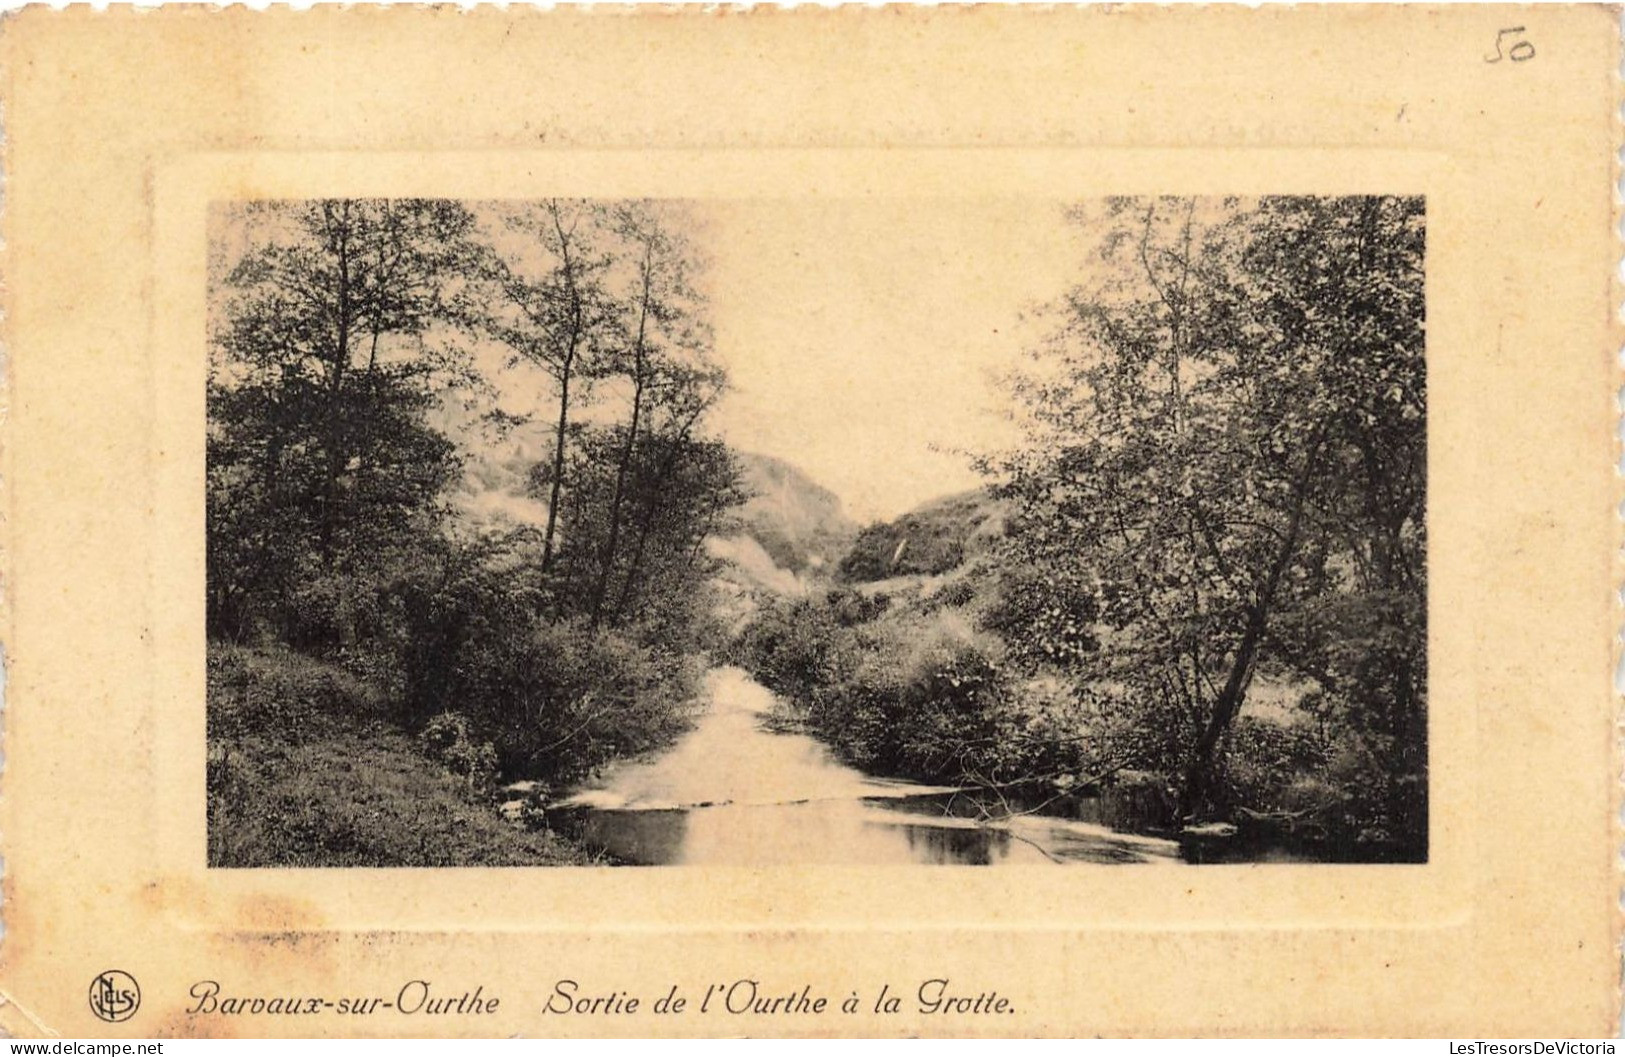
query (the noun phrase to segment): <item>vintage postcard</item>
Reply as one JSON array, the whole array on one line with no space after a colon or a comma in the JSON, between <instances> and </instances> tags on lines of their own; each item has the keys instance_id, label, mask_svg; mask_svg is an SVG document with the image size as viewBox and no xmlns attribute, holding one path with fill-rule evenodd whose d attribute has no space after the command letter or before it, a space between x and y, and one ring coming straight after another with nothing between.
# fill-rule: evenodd
<instances>
[{"instance_id":1,"label":"vintage postcard","mask_svg":"<svg viewBox=\"0 0 1625 1057\"><path fill-rule=\"evenodd\" d=\"M4 886L0 1024L9 1034L70 1036L1345 1035L1612 1036L1619 1030L1619 776L1612 674L1618 637L1618 11L1605 7L979 8L816 10L26 12L0 26L4 68Z\"/></svg>"}]
</instances>

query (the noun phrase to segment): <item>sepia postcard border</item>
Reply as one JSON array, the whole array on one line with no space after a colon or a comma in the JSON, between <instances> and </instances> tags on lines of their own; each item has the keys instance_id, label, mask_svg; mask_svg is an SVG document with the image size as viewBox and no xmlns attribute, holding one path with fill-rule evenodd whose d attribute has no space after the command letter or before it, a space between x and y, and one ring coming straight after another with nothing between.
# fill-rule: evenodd
<instances>
[{"instance_id":1,"label":"sepia postcard border","mask_svg":"<svg viewBox=\"0 0 1625 1057\"><path fill-rule=\"evenodd\" d=\"M89 980L113 950L136 951L141 932L156 933L135 969L149 994L170 995L131 1034L197 1033L183 997L206 974L252 976L265 988L431 973L470 981L500 965L524 1030L552 1033L773 1033L774 1021L538 1020L551 982L564 972L650 993L672 979L757 973L836 989L931 973L994 982L1019 998L1015 1019L998 1022L871 1017L779 1027L792 1034L1315 1033L1440 1033L1470 1024L1511 1035L1614 1022L1617 910L1613 903L1618 822L1589 808L1618 761L1604 680L1568 665L1603 652L1597 626L1617 617L1593 585L1557 582L1569 547L1618 540L1618 525L1573 508L1620 490L1578 459L1616 413L1597 384L1618 379L1611 348L1583 355L1619 329L1593 317L1600 287L1577 279L1619 256L1612 232L1589 233L1615 212L1574 174L1511 141L1520 130L1570 160L1617 137L1613 127L1490 121L1488 137L1443 130L1405 146L1313 112L1313 98L1278 104L1291 118L1273 146L1145 150L1130 136L1028 149L946 134L905 148L854 134L855 147L828 147L841 114L816 108L803 116L797 148L738 134L721 101L684 96L697 118L685 149L579 149L591 132L527 150L492 132L493 150L435 150L455 113L442 103L416 140L381 149L376 139L326 124L315 87L277 121L309 117L328 137L202 137L94 159L83 185L51 187L43 129L60 128L65 153L114 127L116 107L73 127L68 102L27 94L7 155L18 184L5 217L13 412L7 427L7 639L13 661L7 708L5 988L49 1030L106 1030L47 985L55 974ZM1065 200L1111 193L1424 193L1428 208L1430 856L1426 865L1045 868L555 869L210 871L204 866L202 621L203 221L211 200L379 194L493 198L547 194L782 197L1017 194ZM1377 94L1397 126L1430 86L1435 109L1531 115L1529 88L1486 87L1479 69L1386 83ZM82 57L72 35L24 37L10 31L8 104L18 97L18 48L82 74L106 100L135 56L94 31ZM1147 48L1174 31L1191 50L1219 38L1258 45L1255 27L1295 16L1217 12L1179 22L1149 14L1091 23ZM1321 89L1376 80L1351 40L1383 20L1361 12L1296 16L1330 71ZM1411 14L1409 48L1436 61L1473 51L1510 8ZM79 187L114 190L121 247L96 248L65 219L94 208ZM1577 116L1615 97L1559 58L1543 86ZM1179 964L1188 1009L1114 988L1113 979L1155 980L1156 965ZM179 100L211 107L256 87L209 69ZM1545 27L1586 61L1616 50L1581 47L1591 15L1569 8ZM110 772L97 790L80 788L63 770L90 749ZM427 13L401 34L400 48L431 41L437 22ZM75 830L97 840L96 855L66 855L59 835ZM600 145L638 140L639 128L622 112ZM177 22L204 51L220 22ZM48 702L107 711L48 722ZM1237 126L1275 106L1254 99L1232 111ZM1445 989L1423 1009L1411 1002L1427 980ZM89 644L75 655L63 633L77 622ZM989 46L1013 56L1027 39L1018 32ZM432 1029L478 1035L490 1027L460 1022ZM149 561L119 563L119 538ZM1046 138L1012 122L1012 138L1032 144ZM1526 849L1496 846L1506 825Z\"/></svg>"},{"instance_id":2,"label":"sepia postcard border","mask_svg":"<svg viewBox=\"0 0 1625 1057\"><path fill-rule=\"evenodd\" d=\"M196 347L197 355L170 359L157 389L163 449L175 453L158 485L159 537L186 545L166 548L158 581L171 596L161 608L177 617L153 643L165 664L202 701L202 460L205 206L211 201L345 196L450 197L478 200L548 197L823 198L901 197L952 201L991 196L1021 196L1058 203L1116 194L1423 193L1429 204L1429 297L1438 274L1456 274L1464 224L1447 159L1425 152L1027 151L834 151L572 152L467 157L345 155L342 160L286 154L171 159L156 180L158 347ZM1356 923L1423 929L1462 920L1470 887L1471 833L1448 823L1470 803L1472 724L1466 675L1447 653L1431 657L1430 766L1432 837L1427 864L1258 864L1241 873L1221 866L1151 878L1132 868L1091 877L1089 905L1068 901L1077 879L1039 867L1022 869L1022 909L999 916L1009 926L1334 927ZM828 865L753 870L693 867L656 871L592 868L496 871L534 907L558 900L570 907L612 891L625 909L614 923L594 920L591 928L812 925L958 927L978 916L1013 880L973 868L957 872L949 893L929 871L887 869L887 888L911 893L890 907L865 906L866 870ZM167 871L179 876L202 867L206 839L197 798L203 785L202 710L163 725L159 769ZM1461 357L1436 352L1466 346L1470 323L1445 312L1429 312L1429 413L1458 418L1467 404ZM360 888L375 900L386 890L460 891L467 897L491 881L484 869L365 871L342 886L347 900ZM325 871L207 871L208 886L241 894L275 891L282 898L318 903ZM1430 533L1430 609L1458 594L1465 571L1449 557L1466 551L1458 519L1445 517L1442 532ZM1465 498L1457 493L1459 448L1430 446L1429 527ZM578 914L526 910L513 925L568 929L585 927ZM675 905L706 905L704 917L687 920L662 901L640 914L638 893L651 887L672 893ZM448 924L448 907L435 907L418 925ZM770 903L755 896L764 879L775 891ZM1297 919L1282 912L1291 906L1319 908ZM1228 174L1222 183L1196 175L1217 170ZM1167 902L1147 897L1163 887Z\"/></svg>"}]
</instances>

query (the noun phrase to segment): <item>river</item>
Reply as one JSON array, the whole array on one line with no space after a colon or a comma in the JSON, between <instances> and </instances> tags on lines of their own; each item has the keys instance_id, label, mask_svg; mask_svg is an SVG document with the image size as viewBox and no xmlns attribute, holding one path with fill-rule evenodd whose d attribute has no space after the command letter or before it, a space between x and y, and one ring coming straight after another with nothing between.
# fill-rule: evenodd
<instances>
[{"instance_id":1,"label":"river","mask_svg":"<svg viewBox=\"0 0 1625 1057\"><path fill-rule=\"evenodd\" d=\"M707 708L687 734L659 755L616 763L560 804L562 819L585 840L627 863L731 865L820 864L863 865L906 863L1005 865L1069 862L1122 863L1171 863L1179 861L1175 842L1122 833L1089 822L1044 815L989 816L971 791L873 777L840 762L822 742L805 734L774 731L764 723L774 704L773 694L737 667L714 668L707 676Z\"/></svg>"}]
</instances>

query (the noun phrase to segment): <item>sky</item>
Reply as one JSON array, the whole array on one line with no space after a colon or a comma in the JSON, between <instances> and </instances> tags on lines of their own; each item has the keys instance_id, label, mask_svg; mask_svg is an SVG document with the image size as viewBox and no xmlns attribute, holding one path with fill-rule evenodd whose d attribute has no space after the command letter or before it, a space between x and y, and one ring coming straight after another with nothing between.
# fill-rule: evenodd
<instances>
[{"instance_id":1,"label":"sky","mask_svg":"<svg viewBox=\"0 0 1625 1057\"><path fill-rule=\"evenodd\" d=\"M848 515L860 522L891 519L928 500L983 484L963 452L998 450L1018 437L997 377L1020 363L1043 331L1023 314L1060 294L1085 273L1087 250L1082 235L1063 219L1064 203L1043 199L963 198L693 200L683 205L695 242L709 262L702 283L709 300L717 357L730 372L731 390L713 413L710 431L740 450L781 457L839 496ZM487 438L465 421L458 430L478 458L470 493L507 516L543 517L511 469L541 456L551 440L551 382L534 366L506 366L508 350L487 342L474 345L475 361L496 383L504 410L533 417L528 426L502 438ZM214 216L211 268L215 278L245 248L249 225L242 212L226 209ZM500 462L508 476L485 481Z\"/></svg>"},{"instance_id":2,"label":"sky","mask_svg":"<svg viewBox=\"0 0 1625 1057\"><path fill-rule=\"evenodd\" d=\"M1080 273L1085 250L1056 201L967 199L747 200L698 204L702 242L711 258L708 281L718 357L729 368L733 389L716 412L714 430L737 448L785 458L841 497L848 514L860 522L894 517L932 498L974 487L983 481L956 451L998 449L1016 438L996 377L1016 365L1040 331L1023 311L1061 294Z\"/></svg>"}]
</instances>

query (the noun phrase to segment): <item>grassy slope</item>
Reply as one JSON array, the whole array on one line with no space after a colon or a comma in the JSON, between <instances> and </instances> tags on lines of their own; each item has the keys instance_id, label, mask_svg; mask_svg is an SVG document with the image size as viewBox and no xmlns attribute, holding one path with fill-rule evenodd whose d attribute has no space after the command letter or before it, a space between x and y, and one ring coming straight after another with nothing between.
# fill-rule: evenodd
<instances>
[{"instance_id":1,"label":"grassy slope","mask_svg":"<svg viewBox=\"0 0 1625 1057\"><path fill-rule=\"evenodd\" d=\"M228 807L211 819L211 865L240 867L471 866L570 865L595 861L586 851L553 834L527 832L504 820L493 805L469 798L458 780L421 755L410 739L397 732L380 730L339 734L294 746L264 738L239 739L229 746Z\"/></svg>"},{"instance_id":2,"label":"grassy slope","mask_svg":"<svg viewBox=\"0 0 1625 1057\"><path fill-rule=\"evenodd\" d=\"M985 551L989 542L1004 533L1005 506L982 489L942 497L927 503L891 521L872 524L863 529L839 565L838 579L851 583L865 583L913 575L931 576L947 572Z\"/></svg>"},{"instance_id":3,"label":"grassy slope","mask_svg":"<svg viewBox=\"0 0 1625 1057\"><path fill-rule=\"evenodd\" d=\"M209 861L215 867L461 866L567 865L596 861L588 852L554 834L525 831L503 819L494 801L471 794L465 782L422 754L413 739L378 714L380 704L365 684L320 663L286 651L263 652L212 647L209 692Z\"/></svg>"},{"instance_id":4,"label":"grassy slope","mask_svg":"<svg viewBox=\"0 0 1625 1057\"><path fill-rule=\"evenodd\" d=\"M739 453L746 487L753 496L734 512L743 535L754 539L778 567L796 574L814 572L833 563L845 551L858 528L842 512L840 499L784 460L750 453Z\"/></svg>"}]
</instances>

